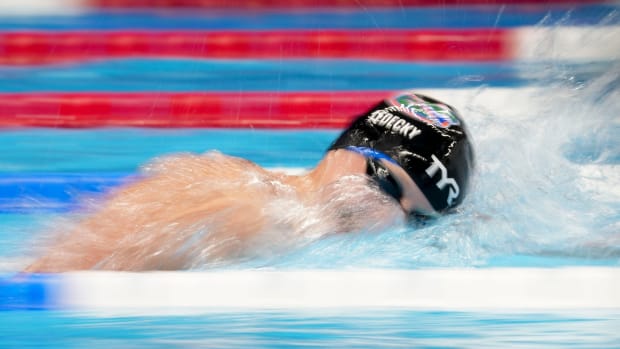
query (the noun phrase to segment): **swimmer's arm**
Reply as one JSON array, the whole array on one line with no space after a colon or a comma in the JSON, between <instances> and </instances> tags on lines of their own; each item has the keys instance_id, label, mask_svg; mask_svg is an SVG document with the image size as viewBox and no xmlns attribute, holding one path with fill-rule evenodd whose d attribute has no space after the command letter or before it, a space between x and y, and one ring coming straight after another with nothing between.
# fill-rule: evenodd
<instances>
[{"instance_id":1,"label":"swimmer's arm","mask_svg":"<svg viewBox=\"0 0 620 349\"><path fill-rule=\"evenodd\" d=\"M126 216L119 211L120 207L131 205L131 202L137 203L139 197L144 197L139 193L144 192L146 186L156 181L155 177L134 182L127 185L107 198L105 202L93 212L76 222L61 222L58 231L54 232L55 240L47 248L46 253L23 270L29 272L61 272L75 270L84 270L94 268L98 262L112 253L118 242L122 237L122 231L126 234L131 232L121 228L140 224L139 217L134 217L134 224L128 224ZM133 196L134 200L128 200Z\"/></svg>"},{"instance_id":2,"label":"swimmer's arm","mask_svg":"<svg viewBox=\"0 0 620 349\"><path fill-rule=\"evenodd\" d=\"M201 224L208 224L209 233L195 241L195 245L189 246L189 252L199 253L208 249L208 260L221 260L242 254L248 240L264 227L264 220L260 210L260 204L252 201L253 195L242 190L206 198L197 202L194 197L185 197L181 194L167 195L168 181L164 178L154 177L135 182L112 195L101 208L71 227L70 232L50 249L48 253L25 269L29 272L57 272L98 268L120 270L183 269L192 266L188 256L178 251L187 248L187 240L196 238L195 232Z\"/></svg>"}]
</instances>

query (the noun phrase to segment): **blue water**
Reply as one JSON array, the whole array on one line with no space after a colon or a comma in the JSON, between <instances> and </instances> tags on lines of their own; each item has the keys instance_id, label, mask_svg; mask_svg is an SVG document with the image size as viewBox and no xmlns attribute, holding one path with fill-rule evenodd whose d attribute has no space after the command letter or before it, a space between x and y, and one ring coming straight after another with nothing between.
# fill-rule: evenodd
<instances>
[{"instance_id":1,"label":"blue water","mask_svg":"<svg viewBox=\"0 0 620 349\"><path fill-rule=\"evenodd\" d=\"M450 312L392 311L320 311L295 313L282 311L239 313L216 313L200 316L179 316L95 318L73 313L35 312L0 312L0 337L5 348L37 348L44 344L48 348L83 348L86 343L91 349L108 348L332 348L513 348L617 348L620 342L618 313L606 314L585 312L581 314L517 314Z\"/></svg>"},{"instance_id":2,"label":"blue water","mask_svg":"<svg viewBox=\"0 0 620 349\"><path fill-rule=\"evenodd\" d=\"M56 91L67 92L94 91L262 91L385 90L426 87L463 88L483 85L496 86L521 86L535 81L519 75L519 68L505 63L470 63L429 63L320 60L225 60L121 59L108 61L70 65L18 68L12 67L0 68L0 92L35 92ZM599 64L579 66L573 68L581 81L599 72L608 68L608 64L604 62Z\"/></svg>"},{"instance_id":3,"label":"blue water","mask_svg":"<svg viewBox=\"0 0 620 349\"><path fill-rule=\"evenodd\" d=\"M28 17L8 17L0 15L0 30L82 30L86 29L109 30L129 28L133 29L180 30L212 29L217 30L320 29L432 28L471 28L514 27L528 25L554 25L560 23L564 25L594 25L603 22L610 24L618 23L619 19L616 13L617 7L612 4L589 4L581 5L574 1L574 4L544 6L516 5L454 7L433 7L411 8L404 7L391 9L374 8L332 9L286 11L250 11L246 9L232 12L194 9L176 12L173 16L165 11L142 12L138 11L130 12L89 13L78 15L63 15Z\"/></svg>"},{"instance_id":4,"label":"blue water","mask_svg":"<svg viewBox=\"0 0 620 349\"><path fill-rule=\"evenodd\" d=\"M135 171L139 165L158 155L182 152L204 152L210 150L218 150L223 153L246 158L266 167L312 167L321 159L326 148L339 132L338 130L283 131L273 130L217 129L173 129L169 130L153 129L116 129L105 128L96 130L42 129L22 129L4 130L0 139L0 147L5 150L0 156L0 166L6 176L14 173L53 172L100 172L114 173ZM283 153L282 149L290 150ZM82 151L85 147L88 151Z\"/></svg>"},{"instance_id":5,"label":"blue water","mask_svg":"<svg viewBox=\"0 0 620 349\"><path fill-rule=\"evenodd\" d=\"M360 268L492 267L618 266L620 262L620 140L617 136L620 125L620 71L618 62L547 62L488 64L454 64L354 61L223 61L130 59L69 65L21 68L0 67L0 92L73 91L272 91L401 89L406 88L472 88L460 103L476 145L478 166L472 193L457 213L433 222L372 234L355 234L325 238L276 254L265 254L227 268ZM429 312L389 309L372 311L362 309L347 311L267 311L214 313L190 316L102 317L80 312L52 311L0 311L0 348L111 348L240 348L336 347L513 348L620 348L620 314L615 310L542 313ZM82 200L89 200L136 173L139 167L154 157L177 152L203 152L213 149L252 160L263 166L306 168L315 165L338 130L279 131L267 130L196 130L104 129L90 130L12 129L0 131L0 273L16 272L32 258L38 239L56 219L75 213ZM514 6L378 10L334 11L310 13L198 13L99 13L76 16L0 17L0 30L40 29L63 30L133 28L137 29L408 28L475 27L511 27L523 25L569 25L618 24L618 7L613 5L564 6ZM493 88L511 88L510 98L500 99Z\"/></svg>"}]
</instances>

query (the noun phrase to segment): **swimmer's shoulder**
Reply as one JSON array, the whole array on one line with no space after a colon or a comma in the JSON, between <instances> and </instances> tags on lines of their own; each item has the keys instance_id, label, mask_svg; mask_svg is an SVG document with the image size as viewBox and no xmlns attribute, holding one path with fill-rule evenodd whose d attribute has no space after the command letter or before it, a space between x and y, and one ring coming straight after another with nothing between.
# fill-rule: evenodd
<instances>
[{"instance_id":1,"label":"swimmer's shoulder","mask_svg":"<svg viewBox=\"0 0 620 349\"><path fill-rule=\"evenodd\" d=\"M201 155L204 160L209 161L224 168L237 168L243 170L264 170L262 167L250 160L241 157L233 156L221 153L221 152L212 150L205 153Z\"/></svg>"},{"instance_id":2,"label":"swimmer's shoulder","mask_svg":"<svg viewBox=\"0 0 620 349\"><path fill-rule=\"evenodd\" d=\"M193 153L180 153L164 155L153 159L141 168L143 174L153 174L170 173L190 171L191 172L215 171L254 170L262 169L259 165L249 160L243 158L227 155L220 152L212 150L201 154Z\"/></svg>"}]
</instances>

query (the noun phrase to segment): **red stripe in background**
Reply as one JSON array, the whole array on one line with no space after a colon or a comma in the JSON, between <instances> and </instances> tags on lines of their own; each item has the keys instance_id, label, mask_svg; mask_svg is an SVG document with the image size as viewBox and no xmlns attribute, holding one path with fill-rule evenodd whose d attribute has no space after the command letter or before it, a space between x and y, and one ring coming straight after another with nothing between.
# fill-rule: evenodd
<instances>
[{"instance_id":1,"label":"red stripe in background","mask_svg":"<svg viewBox=\"0 0 620 349\"><path fill-rule=\"evenodd\" d=\"M517 4L573 4L602 2L599 0L89 0L89 6L112 8L215 8L236 8L240 10L280 8L327 8L331 7L352 8L385 7L420 6L437 6L490 5Z\"/></svg>"},{"instance_id":2,"label":"red stripe in background","mask_svg":"<svg viewBox=\"0 0 620 349\"><path fill-rule=\"evenodd\" d=\"M138 57L232 58L281 59L304 58L345 58L420 61L446 61L450 60L467 61L490 61L512 59L512 37L510 31L498 29L458 29L454 30L310 30L280 31L190 31L159 32L145 31L105 31L55 32L37 31L0 33L0 64L12 65L60 63L105 58Z\"/></svg>"},{"instance_id":3,"label":"red stripe in background","mask_svg":"<svg viewBox=\"0 0 620 349\"><path fill-rule=\"evenodd\" d=\"M117 127L129 126L136 127L176 127L287 128L341 128L346 126L354 116L366 111L376 103L392 93L383 91L369 92L301 92L287 93L273 92L215 93L52 93L34 94L0 94L0 127L63 127L76 128L112 126Z\"/></svg>"}]
</instances>

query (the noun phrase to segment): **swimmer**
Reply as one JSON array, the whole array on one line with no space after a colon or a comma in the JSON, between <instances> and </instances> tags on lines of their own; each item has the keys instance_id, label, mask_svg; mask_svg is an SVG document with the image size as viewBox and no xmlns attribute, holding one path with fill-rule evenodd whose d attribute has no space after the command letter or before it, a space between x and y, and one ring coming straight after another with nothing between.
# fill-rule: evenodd
<instances>
[{"instance_id":1,"label":"swimmer","mask_svg":"<svg viewBox=\"0 0 620 349\"><path fill-rule=\"evenodd\" d=\"M27 268L27 272L59 272L75 270L176 270L218 265L253 257L256 253L286 249L288 241L312 240L327 234L361 231L380 231L405 222L409 216L438 216L450 211L462 202L467 193L474 162L473 151L464 122L455 109L444 103L419 94L406 92L383 101L356 119L333 143L317 166L305 174L295 176L266 170L249 161L212 152L200 155L179 155L160 158L145 167L143 176L113 191L90 212L85 213L71 224L62 224L62 231L57 240L47 252Z\"/></svg>"}]
</instances>

